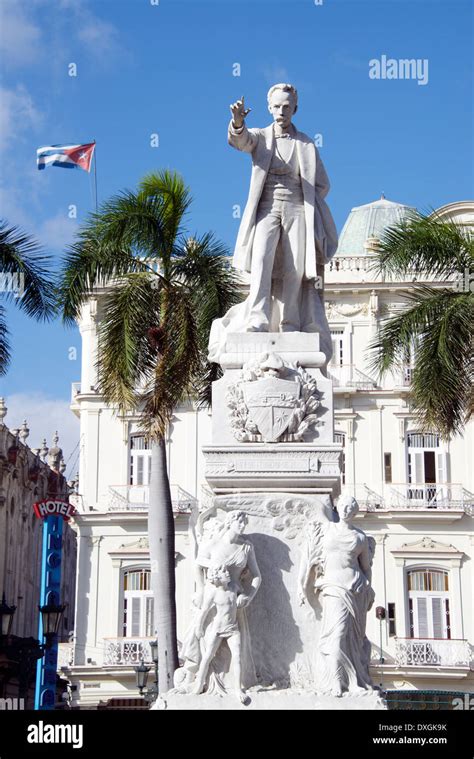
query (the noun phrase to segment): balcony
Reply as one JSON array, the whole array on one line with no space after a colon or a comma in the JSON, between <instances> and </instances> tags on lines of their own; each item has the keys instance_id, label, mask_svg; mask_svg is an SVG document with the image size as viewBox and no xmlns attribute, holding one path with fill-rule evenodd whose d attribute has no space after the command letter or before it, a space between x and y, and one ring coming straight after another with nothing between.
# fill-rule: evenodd
<instances>
[{"instance_id":1,"label":"balcony","mask_svg":"<svg viewBox=\"0 0 474 759\"><path fill-rule=\"evenodd\" d=\"M330 363L328 366L328 375L333 381L336 388L350 388L356 390L374 390L377 386L376 381L371 377L365 374L361 371L353 364L349 364L335 365Z\"/></svg>"},{"instance_id":2,"label":"balcony","mask_svg":"<svg viewBox=\"0 0 474 759\"><path fill-rule=\"evenodd\" d=\"M375 489L370 488L366 483L362 483L349 486L362 511L374 512L379 511L420 511L424 510L451 511L462 511L469 515L474 515L474 495L459 483L395 483L380 485Z\"/></svg>"},{"instance_id":3,"label":"balcony","mask_svg":"<svg viewBox=\"0 0 474 759\"><path fill-rule=\"evenodd\" d=\"M150 645L153 638L120 638L104 638L104 666L126 666L131 667L139 664L142 660L146 663L152 663L152 655Z\"/></svg>"},{"instance_id":4,"label":"balcony","mask_svg":"<svg viewBox=\"0 0 474 759\"><path fill-rule=\"evenodd\" d=\"M389 501L391 508L398 509L410 509L463 510L469 514L473 515L474 496L459 483L394 483L390 486Z\"/></svg>"},{"instance_id":5,"label":"balcony","mask_svg":"<svg viewBox=\"0 0 474 759\"><path fill-rule=\"evenodd\" d=\"M140 486L136 485L117 485L109 488L109 501L107 510L115 512L120 511L147 511L149 504L149 485L144 485ZM177 485L171 484L171 491L173 510L176 513L190 513L194 505L197 504L197 499L186 491Z\"/></svg>"},{"instance_id":6,"label":"balcony","mask_svg":"<svg viewBox=\"0 0 474 759\"><path fill-rule=\"evenodd\" d=\"M462 667L469 668L473 663L473 657L471 647L467 640L459 639L432 639L410 638L395 638L395 661L398 666L420 667L425 666L450 667Z\"/></svg>"}]
</instances>

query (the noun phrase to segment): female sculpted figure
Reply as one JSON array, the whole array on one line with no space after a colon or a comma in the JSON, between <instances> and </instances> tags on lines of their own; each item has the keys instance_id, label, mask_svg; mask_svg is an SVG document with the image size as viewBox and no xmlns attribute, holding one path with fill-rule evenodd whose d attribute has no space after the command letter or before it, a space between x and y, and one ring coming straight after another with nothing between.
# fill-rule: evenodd
<instances>
[{"instance_id":1,"label":"female sculpted figure","mask_svg":"<svg viewBox=\"0 0 474 759\"><path fill-rule=\"evenodd\" d=\"M311 570L314 569L314 590L319 596L322 607L322 622L316 658L316 688L319 693L340 696L345 692L357 694L373 689L369 674L370 644L365 634L367 612L373 604L374 594L371 584L371 564L376 542L351 523L360 507L352 496L342 496L338 505L339 521L333 522L328 520L313 524L313 531L307 540L300 570L300 601L304 603Z\"/></svg>"},{"instance_id":2,"label":"female sculpted figure","mask_svg":"<svg viewBox=\"0 0 474 759\"><path fill-rule=\"evenodd\" d=\"M261 582L261 577L255 556L253 545L242 536L248 521L246 513L239 511L232 511L227 514L223 522L215 521L208 533L203 536L200 542L196 562L198 569L197 592L194 599L195 613L193 622L183 642L180 658L184 660L183 666L175 673L175 686L181 690L203 690L204 683L200 682L204 669L201 665L203 654L208 656L209 640L214 637L211 633L215 616L219 611L216 604L208 608L208 599L215 596L207 571L218 567L227 571L229 578L227 589L234 599L236 607L236 622L240 646L234 648L233 655L240 657L239 669L242 687L239 691L239 698L243 697L242 689L253 685L256 679L246 612L246 608L251 602L257 592ZM205 669L209 669L207 691L226 692L221 679L225 669L218 659L222 647L219 645L213 653L214 660L206 662Z\"/></svg>"}]
</instances>

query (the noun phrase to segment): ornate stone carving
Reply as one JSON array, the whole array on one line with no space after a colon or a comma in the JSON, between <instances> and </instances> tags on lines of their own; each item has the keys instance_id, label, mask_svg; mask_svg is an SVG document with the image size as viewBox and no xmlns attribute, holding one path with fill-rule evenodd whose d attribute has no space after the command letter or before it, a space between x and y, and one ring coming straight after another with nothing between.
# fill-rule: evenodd
<instances>
[{"instance_id":1,"label":"ornate stone carving","mask_svg":"<svg viewBox=\"0 0 474 759\"><path fill-rule=\"evenodd\" d=\"M326 315L329 320L339 317L344 317L349 318L360 314L365 315L369 315L369 303L363 303L350 304L346 303L338 303L335 301L327 301L326 306Z\"/></svg>"},{"instance_id":2,"label":"ornate stone carving","mask_svg":"<svg viewBox=\"0 0 474 759\"><path fill-rule=\"evenodd\" d=\"M278 355L264 353L255 361L245 364L238 382L230 385L227 394L227 400L234 437L240 442L299 442L303 440L305 432L312 426L317 424L317 410L320 404L316 381L298 363L293 365L283 361Z\"/></svg>"}]
</instances>

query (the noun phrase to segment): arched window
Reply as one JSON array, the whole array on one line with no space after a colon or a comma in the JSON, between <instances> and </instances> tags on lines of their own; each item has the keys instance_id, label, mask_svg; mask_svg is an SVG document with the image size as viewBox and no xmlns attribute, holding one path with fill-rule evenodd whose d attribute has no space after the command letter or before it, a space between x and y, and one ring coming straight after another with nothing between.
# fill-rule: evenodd
<instances>
[{"instance_id":1,"label":"arched window","mask_svg":"<svg viewBox=\"0 0 474 759\"><path fill-rule=\"evenodd\" d=\"M129 570L124 572L123 579L123 636L128 638L133 637L151 637L153 633L153 597L151 589L151 573L149 569L143 568Z\"/></svg>"},{"instance_id":2,"label":"arched window","mask_svg":"<svg viewBox=\"0 0 474 759\"><path fill-rule=\"evenodd\" d=\"M408 596L410 620L410 638L447 639L451 638L450 625L449 576L447 571L428 568L418 568L408 572L407 578L408 582Z\"/></svg>"},{"instance_id":3,"label":"arched window","mask_svg":"<svg viewBox=\"0 0 474 759\"><path fill-rule=\"evenodd\" d=\"M151 452L148 441L143 435L133 435L130 439L130 465L129 469L130 473L129 482L130 485L138 486L149 485L151 468Z\"/></svg>"}]
</instances>

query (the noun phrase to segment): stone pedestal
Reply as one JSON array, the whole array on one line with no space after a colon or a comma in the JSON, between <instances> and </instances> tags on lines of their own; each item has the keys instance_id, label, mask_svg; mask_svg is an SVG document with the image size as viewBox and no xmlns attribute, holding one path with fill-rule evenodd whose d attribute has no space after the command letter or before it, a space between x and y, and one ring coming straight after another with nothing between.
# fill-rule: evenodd
<instances>
[{"instance_id":1,"label":"stone pedestal","mask_svg":"<svg viewBox=\"0 0 474 759\"><path fill-rule=\"evenodd\" d=\"M194 622L183 648L185 665L176 681L182 692L170 692L154 708L187 709L322 709L384 708L376 692L365 691L361 697L325 698L317 697L316 656L321 625L321 607L314 594L303 595L301 576L302 556L308 556L307 538L325 524L336 522L333 499L340 494L340 447L334 443L332 382L324 375L325 355L319 351L319 335L304 333L241 333L228 336L220 361L225 375L213 384L213 415L212 444L203 448L206 479L211 492L194 519L193 533L197 543L197 597ZM207 567L221 564L225 555L224 566L242 567L238 593L250 601L237 613L242 639L242 657L246 656L246 673L252 672L251 682L243 681L249 701L244 705L233 690L231 660L225 633L220 639L218 668L208 681L208 693L190 695L196 675L200 651L206 650L205 637L196 636L206 595L217 593L213 580L206 579ZM245 521L245 535L231 527L234 516ZM250 554L256 558L246 565L239 557ZM213 638L212 622L207 621L209 638ZM234 529L230 539L227 530Z\"/></svg>"},{"instance_id":2,"label":"stone pedestal","mask_svg":"<svg viewBox=\"0 0 474 759\"><path fill-rule=\"evenodd\" d=\"M223 696L203 694L198 696L192 695L184 695L172 692L157 700L150 709L155 710L241 710L245 711L264 710L328 710L332 711L363 710L386 710L386 704L376 691L359 697L344 696L340 698L326 697L321 697L307 691L292 689L266 689L257 687L247 691L248 699L244 705L233 694L227 694Z\"/></svg>"}]
</instances>

